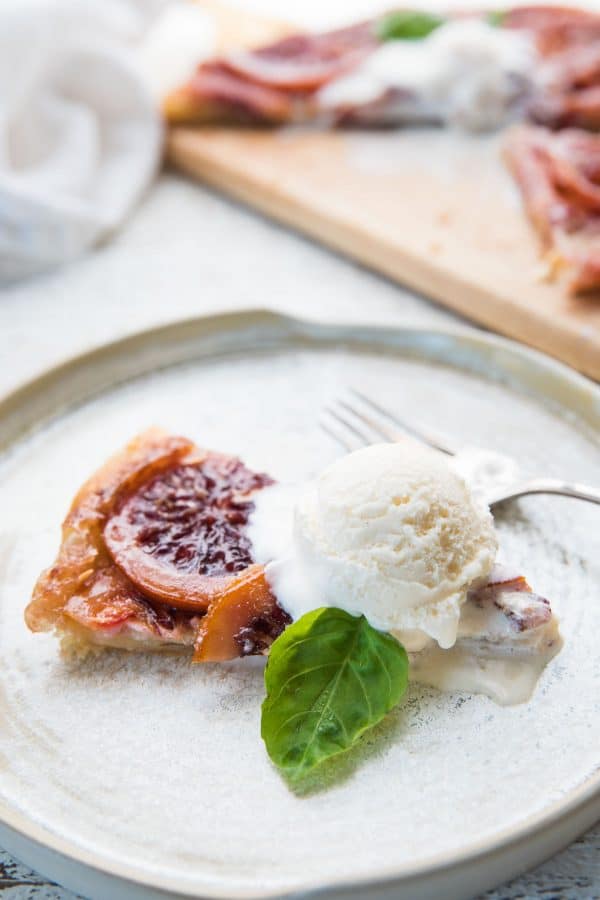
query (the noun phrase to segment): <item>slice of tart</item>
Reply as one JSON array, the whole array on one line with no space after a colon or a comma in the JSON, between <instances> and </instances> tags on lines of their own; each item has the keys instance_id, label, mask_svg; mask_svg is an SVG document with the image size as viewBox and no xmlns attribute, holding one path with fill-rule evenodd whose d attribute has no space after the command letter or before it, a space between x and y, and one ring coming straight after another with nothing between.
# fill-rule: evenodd
<instances>
[{"instance_id":1,"label":"slice of tart","mask_svg":"<svg viewBox=\"0 0 600 900\"><path fill-rule=\"evenodd\" d=\"M290 619L278 606L266 582L263 567L255 564L245 529L252 506L252 494L273 482L267 475L252 472L236 458L199 449L191 441L152 428L136 438L89 479L77 493L63 525L61 546L54 564L39 577L24 617L31 631L56 631L66 652L83 653L96 646L159 651L198 647L199 658L225 658L263 652ZM212 634L214 621L219 633Z\"/></svg>"}]
</instances>

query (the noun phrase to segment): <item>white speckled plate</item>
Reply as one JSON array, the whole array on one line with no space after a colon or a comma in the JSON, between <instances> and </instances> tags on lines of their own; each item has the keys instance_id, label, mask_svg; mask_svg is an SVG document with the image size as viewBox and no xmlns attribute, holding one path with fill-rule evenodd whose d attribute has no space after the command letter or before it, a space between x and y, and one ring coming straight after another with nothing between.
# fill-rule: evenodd
<instances>
[{"instance_id":1,"label":"white speckled plate","mask_svg":"<svg viewBox=\"0 0 600 900\"><path fill-rule=\"evenodd\" d=\"M260 312L189 321L130 338L70 362L8 397L0 406L0 842L23 860L89 897L186 896L245 898L307 893L410 898L467 896L506 879L565 845L600 815L600 651L599 554L600 510L560 498L529 498L498 518L504 555L523 568L538 591L551 597L561 616L565 648L546 670L530 703L502 709L483 697L448 695L414 687L399 710L336 767L324 791L300 798L290 793L270 764L258 734L263 662L254 660L218 666L191 667L188 660L111 653L75 666L62 662L52 636L28 634L21 614L38 571L50 561L58 544L60 521L77 486L111 451L152 422L191 436L201 444L238 454L282 480L310 474L334 457L338 450L316 426L319 404L350 380L398 408L468 440L513 454L530 471L599 482L600 391L589 382L539 354L481 334L317 325Z\"/></svg>"}]
</instances>

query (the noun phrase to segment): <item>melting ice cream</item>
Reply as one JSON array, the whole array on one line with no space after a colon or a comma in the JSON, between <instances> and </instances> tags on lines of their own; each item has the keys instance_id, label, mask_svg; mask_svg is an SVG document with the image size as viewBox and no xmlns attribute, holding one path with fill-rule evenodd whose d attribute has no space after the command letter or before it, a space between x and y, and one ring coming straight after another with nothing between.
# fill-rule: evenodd
<instances>
[{"instance_id":1,"label":"melting ice cream","mask_svg":"<svg viewBox=\"0 0 600 900\"><path fill-rule=\"evenodd\" d=\"M526 591L524 579L494 569L498 546L492 518L479 490L472 491L463 476L441 454L409 441L374 445L340 458L309 484L297 487L273 486L257 494L249 532L257 561L266 563L266 574L279 603L295 620L308 611L326 605L339 607L354 615L364 614L374 627L394 633L413 657L413 678L441 688L480 691L503 703L518 702L529 696L543 667L560 646L557 623L546 600Z\"/></svg>"}]
</instances>

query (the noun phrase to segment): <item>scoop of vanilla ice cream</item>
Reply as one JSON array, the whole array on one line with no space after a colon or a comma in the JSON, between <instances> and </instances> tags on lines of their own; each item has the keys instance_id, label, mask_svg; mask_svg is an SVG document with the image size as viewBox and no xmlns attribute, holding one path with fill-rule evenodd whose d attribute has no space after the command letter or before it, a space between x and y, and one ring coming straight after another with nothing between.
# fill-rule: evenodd
<instances>
[{"instance_id":1,"label":"scoop of vanilla ice cream","mask_svg":"<svg viewBox=\"0 0 600 900\"><path fill-rule=\"evenodd\" d=\"M293 619L318 606L338 606L355 615L364 614L374 627L395 633L409 650L418 650L433 638L445 649L455 642L460 610L468 589L489 574L497 553L497 542L491 516L485 505L473 497L464 479L450 468L441 454L408 441L399 443L374 445L345 456L331 465L299 495L294 515L294 557L272 566L271 573L276 594Z\"/></svg>"}]
</instances>

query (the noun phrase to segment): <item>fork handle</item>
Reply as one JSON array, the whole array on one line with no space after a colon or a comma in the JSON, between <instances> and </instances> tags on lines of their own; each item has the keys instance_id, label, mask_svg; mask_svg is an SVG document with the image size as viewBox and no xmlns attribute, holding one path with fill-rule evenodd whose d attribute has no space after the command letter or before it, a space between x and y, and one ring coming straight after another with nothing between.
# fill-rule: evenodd
<instances>
[{"instance_id":1,"label":"fork handle","mask_svg":"<svg viewBox=\"0 0 600 900\"><path fill-rule=\"evenodd\" d=\"M490 498L489 506L523 496L534 494L553 494L565 496L590 502L600 504L600 489L579 483L568 482L557 479L534 479L514 486Z\"/></svg>"}]
</instances>

